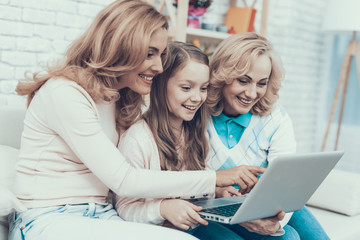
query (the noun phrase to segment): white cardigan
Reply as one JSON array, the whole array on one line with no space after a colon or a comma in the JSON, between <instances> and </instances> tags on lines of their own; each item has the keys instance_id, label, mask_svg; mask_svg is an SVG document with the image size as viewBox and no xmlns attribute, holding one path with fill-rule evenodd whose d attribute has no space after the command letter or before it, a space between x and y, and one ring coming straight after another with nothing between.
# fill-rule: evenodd
<instances>
[{"instance_id":1,"label":"white cardigan","mask_svg":"<svg viewBox=\"0 0 360 240\"><path fill-rule=\"evenodd\" d=\"M237 145L230 149L227 148L222 142L215 129L212 119L209 119L208 130L210 145L210 158L208 165L210 169L219 170L226 169L242 165L260 166L265 167L274 159L280 155L294 153L296 152L296 144L292 122L289 116L283 108L277 105L276 104L270 114L265 116L257 115L253 115L249 125L245 130ZM286 225L292 216L292 213L287 213L284 219L280 223L283 228ZM272 236L282 235L284 233L282 229Z\"/></svg>"}]
</instances>

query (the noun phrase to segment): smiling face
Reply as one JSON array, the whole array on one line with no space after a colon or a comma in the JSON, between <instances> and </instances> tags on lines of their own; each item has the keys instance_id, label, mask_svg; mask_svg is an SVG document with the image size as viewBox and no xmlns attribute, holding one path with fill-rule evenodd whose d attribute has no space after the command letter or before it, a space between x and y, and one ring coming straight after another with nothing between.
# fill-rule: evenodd
<instances>
[{"instance_id":1,"label":"smiling face","mask_svg":"<svg viewBox=\"0 0 360 240\"><path fill-rule=\"evenodd\" d=\"M205 101L207 96L207 89L209 82L209 69L207 65L190 60L186 64L184 68L180 69L168 80L167 87L167 99L170 115L171 126L179 129L184 121L191 121L197 111Z\"/></svg>"},{"instance_id":2,"label":"smiling face","mask_svg":"<svg viewBox=\"0 0 360 240\"><path fill-rule=\"evenodd\" d=\"M245 114L249 112L254 105L265 95L267 89L267 85L270 75L272 66L269 57L266 55L261 55L251 60L251 66L248 72L236 79L230 84L225 85L222 91L224 98L224 113L229 116L237 116L241 114Z\"/></svg>"},{"instance_id":3,"label":"smiling face","mask_svg":"<svg viewBox=\"0 0 360 240\"><path fill-rule=\"evenodd\" d=\"M150 39L150 43L148 53L146 58L144 62L140 66L124 75L120 79L118 88L119 90L123 88L127 87L137 93L144 95L149 93L151 88L152 80L156 75L163 72L162 61L162 57L167 46L167 37L168 39L167 29L162 28L155 31L152 35Z\"/></svg>"}]
</instances>

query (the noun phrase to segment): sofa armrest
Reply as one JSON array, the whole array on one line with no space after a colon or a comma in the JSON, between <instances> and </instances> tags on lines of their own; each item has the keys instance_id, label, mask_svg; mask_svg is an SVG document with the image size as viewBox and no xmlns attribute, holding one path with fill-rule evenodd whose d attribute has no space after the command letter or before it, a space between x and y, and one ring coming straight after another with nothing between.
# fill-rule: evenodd
<instances>
[{"instance_id":1,"label":"sofa armrest","mask_svg":"<svg viewBox=\"0 0 360 240\"><path fill-rule=\"evenodd\" d=\"M15 148L19 148L20 146L21 135L23 130L23 127L24 123L23 123L26 111L25 107L18 107L0 106L0 145L5 145L10 146Z\"/></svg>"}]
</instances>

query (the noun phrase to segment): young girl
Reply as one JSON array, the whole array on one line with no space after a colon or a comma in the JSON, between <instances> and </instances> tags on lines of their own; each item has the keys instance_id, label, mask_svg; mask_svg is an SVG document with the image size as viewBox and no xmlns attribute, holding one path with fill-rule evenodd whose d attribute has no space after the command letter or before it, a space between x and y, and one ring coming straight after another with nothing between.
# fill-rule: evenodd
<instances>
[{"instance_id":1,"label":"young girl","mask_svg":"<svg viewBox=\"0 0 360 240\"><path fill-rule=\"evenodd\" d=\"M206 99L209 80L208 58L201 50L192 45L179 42L169 43L168 59L163 73L156 77L152 86L150 97L150 107L141 120L134 124L122 136L119 147L120 151L131 160L132 164L140 168L159 170L172 170L176 171L193 170L202 170L206 168L206 161L208 154L208 147L206 133L207 110L203 104ZM180 229L187 230L192 226L198 224L209 224L196 213L202 209L182 199L143 199L127 198L116 196L116 207L120 217L126 220L154 224L164 224L165 220ZM191 232L195 236L207 239L216 232L222 235L222 239L238 239L233 232L229 231L230 235L226 233L227 229L220 225L212 223L207 235L201 235L202 227L197 228ZM264 169L258 167L243 166L243 171L255 184L257 180L257 173ZM191 198L211 196L210 194L187 196Z\"/></svg>"},{"instance_id":2,"label":"young girl","mask_svg":"<svg viewBox=\"0 0 360 240\"><path fill-rule=\"evenodd\" d=\"M278 93L284 73L281 62L274 51L272 45L263 37L254 33L244 33L229 37L220 44L211 59L210 68L210 84L208 102L212 110L212 116L209 121L208 132L210 137L211 151L210 168L216 170L229 168L241 165L262 166L266 167L273 159L282 154L295 153L296 145L292 123L290 117L282 107L275 104L278 98ZM281 223L279 216L242 223L238 225L227 226L245 239L273 239L278 237L265 235L270 235L276 232L280 235L282 231L281 226L284 226L285 234L280 239L327 239L326 234L316 220L306 208L294 213L292 217L289 213ZM237 194L237 190L232 187L216 189L217 196L225 197ZM291 216L290 222L286 224Z\"/></svg>"}]
</instances>

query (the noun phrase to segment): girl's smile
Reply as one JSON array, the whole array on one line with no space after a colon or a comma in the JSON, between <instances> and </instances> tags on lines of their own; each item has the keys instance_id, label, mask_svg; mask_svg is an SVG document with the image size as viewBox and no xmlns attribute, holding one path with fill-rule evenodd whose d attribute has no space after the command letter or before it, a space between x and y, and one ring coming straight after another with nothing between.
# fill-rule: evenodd
<instances>
[{"instance_id":1,"label":"girl's smile","mask_svg":"<svg viewBox=\"0 0 360 240\"><path fill-rule=\"evenodd\" d=\"M185 67L181 69L170 78L168 82L167 89L168 96L167 100L172 124L172 126L181 126L183 121L191 121L197 111L205 101L207 96L207 89L209 82L209 69L207 65L190 60L186 63Z\"/></svg>"}]
</instances>

